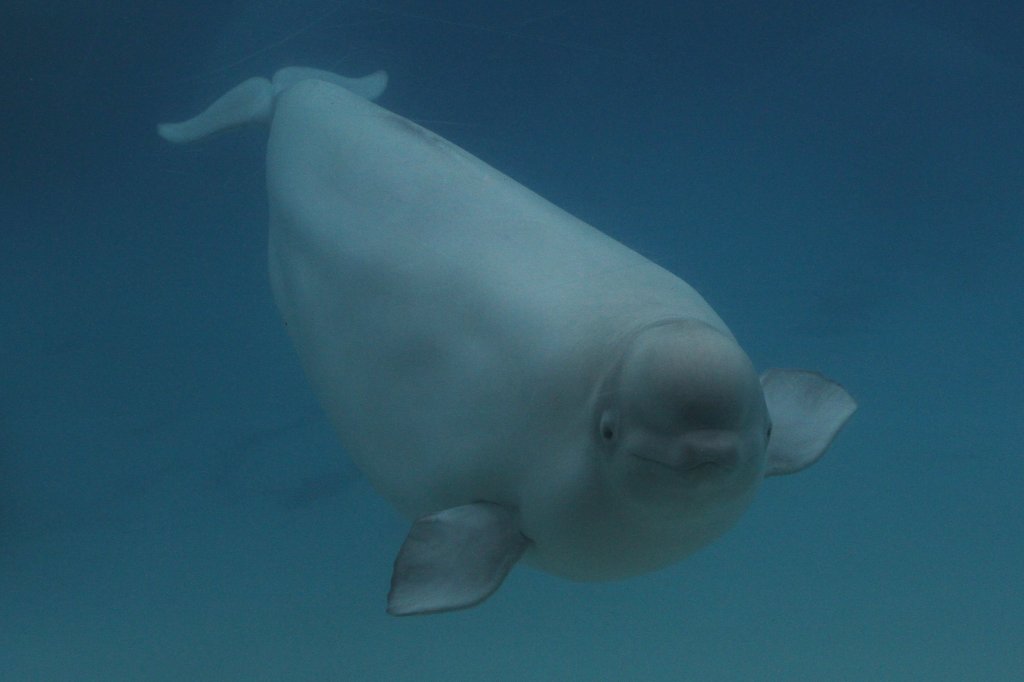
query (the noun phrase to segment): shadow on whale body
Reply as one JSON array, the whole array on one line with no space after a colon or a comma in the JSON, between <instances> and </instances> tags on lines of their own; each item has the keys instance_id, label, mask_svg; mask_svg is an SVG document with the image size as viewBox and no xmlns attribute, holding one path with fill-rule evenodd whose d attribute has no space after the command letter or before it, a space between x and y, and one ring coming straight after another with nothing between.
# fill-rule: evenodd
<instances>
[{"instance_id":1,"label":"shadow on whale body","mask_svg":"<svg viewBox=\"0 0 1024 682\"><path fill-rule=\"evenodd\" d=\"M272 292L307 375L350 454L377 490L414 523L395 561L387 610L395 616L446 611L475 606L494 592L519 559L574 581L618 579L660 569L705 545L736 523L765 477L797 472L818 460L857 407L841 386L812 371L773 369L759 375L724 323L697 292L674 275L560 209L442 138L372 103L387 84L384 72L353 80L315 69L287 68L268 79L249 78L189 121L158 126L159 135L174 143L191 142L242 124L268 125L269 265Z\"/></svg>"}]
</instances>

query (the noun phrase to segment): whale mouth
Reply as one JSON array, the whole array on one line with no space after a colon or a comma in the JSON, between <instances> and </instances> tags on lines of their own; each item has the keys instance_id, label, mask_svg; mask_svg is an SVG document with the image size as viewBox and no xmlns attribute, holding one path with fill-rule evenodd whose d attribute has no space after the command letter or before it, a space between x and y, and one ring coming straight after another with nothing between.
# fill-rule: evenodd
<instances>
[{"instance_id":1,"label":"whale mouth","mask_svg":"<svg viewBox=\"0 0 1024 682\"><path fill-rule=\"evenodd\" d=\"M681 458L677 461L669 461L633 453L634 458L667 470L677 475L694 474L710 474L731 469L732 465L722 461L710 459L697 459Z\"/></svg>"},{"instance_id":2,"label":"whale mouth","mask_svg":"<svg viewBox=\"0 0 1024 682\"><path fill-rule=\"evenodd\" d=\"M709 430L688 433L679 446L666 452L657 451L657 453L635 451L629 454L638 459L665 468L677 474L712 474L733 469L738 464L739 452L736 435L730 431Z\"/></svg>"}]
</instances>

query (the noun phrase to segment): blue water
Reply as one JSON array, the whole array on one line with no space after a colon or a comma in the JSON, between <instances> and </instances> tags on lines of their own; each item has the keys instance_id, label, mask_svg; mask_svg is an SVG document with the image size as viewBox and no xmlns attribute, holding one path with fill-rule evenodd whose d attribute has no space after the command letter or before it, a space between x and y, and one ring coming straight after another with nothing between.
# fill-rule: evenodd
<instances>
[{"instance_id":1,"label":"blue water","mask_svg":"<svg viewBox=\"0 0 1024 682\"><path fill-rule=\"evenodd\" d=\"M0 680L1024 680L1024 294L1024 13L1016 3L513 2L234 2L113 2L6 3L0 10L0 57L6 74L0 124ZM713 545L670 570L616 584L574 584L518 567L495 596L477 609L430 618L394 619L383 613L391 563L407 527L348 462L309 389L272 304L265 269L266 198L262 183L265 130L242 131L190 147L171 147L155 136L155 123L189 117L237 82L290 64L313 65L356 76L384 67L392 78L381 104L443 135L570 211L684 277L714 305L759 366L811 367L842 381L861 407L823 461L800 475L768 480L740 525Z\"/></svg>"}]
</instances>

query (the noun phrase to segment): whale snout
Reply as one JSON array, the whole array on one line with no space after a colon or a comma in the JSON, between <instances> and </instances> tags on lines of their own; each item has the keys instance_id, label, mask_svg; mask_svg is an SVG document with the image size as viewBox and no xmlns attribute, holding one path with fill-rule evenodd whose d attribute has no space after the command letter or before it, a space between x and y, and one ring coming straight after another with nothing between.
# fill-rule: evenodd
<instances>
[{"instance_id":1,"label":"whale snout","mask_svg":"<svg viewBox=\"0 0 1024 682\"><path fill-rule=\"evenodd\" d=\"M698 465L703 464L715 464L727 467L731 467L737 464L739 453L739 438L735 432L722 430L703 430L689 433L683 439L682 455L684 462L690 462Z\"/></svg>"},{"instance_id":2,"label":"whale snout","mask_svg":"<svg viewBox=\"0 0 1024 682\"><path fill-rule=\"evenodd\" d=\"M686 473L722 469L727 470L735 467L739 460L739 440L737 434L723 430L701 430L687 433L671 448L663 452L651 452L635 453L636 457L661 465L679 473Z\"/></svg>"}]
</instances>

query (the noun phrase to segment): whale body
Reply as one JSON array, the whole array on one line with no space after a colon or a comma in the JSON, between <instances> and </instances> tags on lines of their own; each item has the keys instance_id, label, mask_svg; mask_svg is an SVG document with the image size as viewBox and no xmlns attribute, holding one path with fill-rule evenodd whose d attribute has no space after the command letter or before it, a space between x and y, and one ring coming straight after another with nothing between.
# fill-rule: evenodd
<instances>
[{"instance_id":1,"label":"whale body","mask_svg":"<svg viewBox=\"0 0 1024 682\"><path fill-rule=\"evenodd\" d=\"M683 280L567 213L438 135L371 102L387 84L383 72L355 80L304 67L242 82L193 119L157 128L168 141L186 143L241 124L268 125L269 269L273 295L308 377L354 463L412 525L395 563L387 608L394 615L430 613L474 606L492 594L519 559L572 580L609 580L641 574L672 564L727 531L745 510L764 477L798 472L818 460L857 407L843 387L813 371L772 369L759 375L729 329L701 296Z\"/></svg>"}]
</instances>

